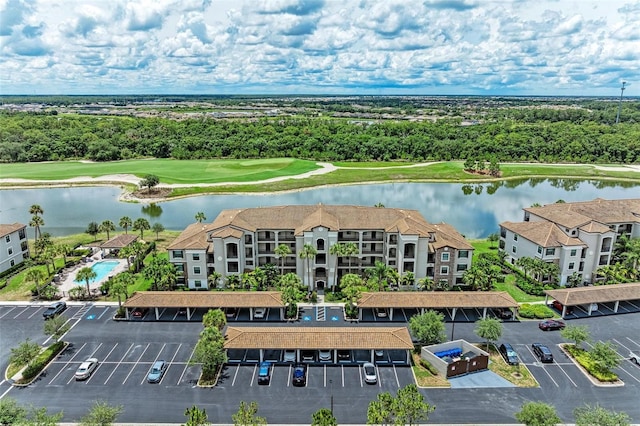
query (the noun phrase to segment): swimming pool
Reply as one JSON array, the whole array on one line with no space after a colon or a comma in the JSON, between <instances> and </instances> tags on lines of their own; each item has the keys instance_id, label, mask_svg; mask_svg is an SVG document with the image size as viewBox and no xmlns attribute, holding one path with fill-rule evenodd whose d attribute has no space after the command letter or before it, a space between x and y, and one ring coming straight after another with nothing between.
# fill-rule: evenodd
<instances>
[{"instance_id":1,"label":"swimming pool","mask_svg":"<svg viewBox=\"0 0 640 426\"><path fill-rule=\"evenodd\" d=\"M92 283L100 282L106 278L119 264L120 262L116 260L108 260L106 261L100 261L93 264L91 268L96 274L96 278L89 281ZM80 280L76 279L75 281L79 283L84 283L84 280Z\"/></svg>"}]
</instances>

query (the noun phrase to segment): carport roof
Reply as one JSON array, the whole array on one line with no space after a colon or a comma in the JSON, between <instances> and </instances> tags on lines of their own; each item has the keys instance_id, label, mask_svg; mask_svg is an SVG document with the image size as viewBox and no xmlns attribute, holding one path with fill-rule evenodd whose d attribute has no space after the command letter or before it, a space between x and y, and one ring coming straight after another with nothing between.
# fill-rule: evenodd
<instances>
[{"instance_id":1,"label":"carport roof","mask_svg":"<svg viewBox=\"0 0 640 426\"><path fill-rule=\"evenodd\" d=\"M561 289L551 290L545 290L546 294L566 306L571 306L594 303L600 303L640 299L640 283L629 283L625 284L618 284Z\"/></svg>"},{"instance_id":2,"label":"carport roof","mask_svg":"<svg viewBox=\"0 0 640 426\"><path fill-rule=\"evenodd\" d=\"M413 349L413 345L408 329L404 327L239 327L227 326L224 348L229 349L365 349Z\"/></svg>"},{"instance_id":3,"label":"carport roof","mask_svg":"<svg viewBox=\"0 0 640 426\"><path fill-rule=\"evenodd\" d=\"M435 292L385 292L363 293L358 305L359 308L478 308L513 308L518 307L518 303L506 292L454 291L441 291Z\"/></svg>"},{"instance_id":4,"label":"carport roof","mask_svg":"<svg viewBox=\"0 0 640 426\"><path fill-rule=\"evenodd\" d=\"M137 292L125 302L124 306L134 308L153 308L157 307L162 308L172 307L197 308L222 308L226 307L241 308L263 307L268 308L279 308L284 306L282 301L280 292L248 292L244 291L228 292L214 292L160 291L148 291L144 292Z\"/></svg>"}]
</instances>

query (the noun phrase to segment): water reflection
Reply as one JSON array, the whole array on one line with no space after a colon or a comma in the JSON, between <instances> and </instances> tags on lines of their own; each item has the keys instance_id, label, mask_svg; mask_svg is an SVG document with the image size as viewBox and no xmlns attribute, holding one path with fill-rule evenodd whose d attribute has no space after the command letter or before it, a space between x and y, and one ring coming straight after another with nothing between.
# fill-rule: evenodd
<instances>
[{"instance_id":1,"label":"water reflection","mask_svg":"<svg viewBox=\"0 0 640 426\"><path fill-rule=\"evenodd\" d=\"M57 235L84 232L89 222L109 220L117 224L122 216L130 216L133 220L143 215L151 223L161 223L166 229L181 230L195 221L195 214L202 211L210 222L224 209L301 204L343 204L375 206L378 202L390 207L418 210L431 223L448 222L469 238L482 238L497 231L498 223L505 221L519 221L523 219L523 209L535 203L546 204L558 201L582 201L596 198L617 199L638 197L638 185L630 182L533 178L477 184L443 183L397 183L327 187L287 193L271 194L212 195L188 198L153 204L122 203L117 200L121 189L110 187L48 188L38 189L0 190L0 223L28 223L30 219L28 212L30 204L40 204L44 210L43 218L46 224L42 231Z\"/></svg>"}]
</instances>

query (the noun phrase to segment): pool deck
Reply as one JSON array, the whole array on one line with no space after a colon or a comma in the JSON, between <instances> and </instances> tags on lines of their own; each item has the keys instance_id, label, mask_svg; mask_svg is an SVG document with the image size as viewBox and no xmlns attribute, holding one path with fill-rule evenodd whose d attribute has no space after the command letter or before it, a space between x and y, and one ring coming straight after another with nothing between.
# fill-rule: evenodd
<instances>
[{"instance_id":1,"label":"pool deck","mask_svg":"<svg viewBox=\"0 0 640 426\"><path fill-rule=\"evenodd\" d=\"M92 293L99 293L99 288L103 282L108 280L109 276L113 276L126 270L127 268L127 263L126 259L109 258L101 259L99 254L92 256L93 261L79 264L70 269L66 277L57 284L58 292L64 296L61 300L69 300L69 290L75 287L80 286L86 288L86 281L78 282L75 281L79 270L85 267L91 267L96 263L102 261L113 261L118 262L118 265L106 276L103 279L95 281L90 281L90 289Z\"/></svg>"}]
</instances>

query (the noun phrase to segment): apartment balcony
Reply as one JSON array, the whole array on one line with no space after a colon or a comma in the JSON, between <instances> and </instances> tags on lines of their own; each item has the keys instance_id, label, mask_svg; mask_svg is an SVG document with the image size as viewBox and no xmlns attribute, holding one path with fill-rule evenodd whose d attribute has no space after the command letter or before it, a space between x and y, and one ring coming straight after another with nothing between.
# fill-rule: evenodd
<instances>
[{"instance_id":1,"label":"apartment balcony","mask_svg":"<svg viewBox=\"0 0 640 426\"><path fill-rule=\"evenodd\" d=\"M278 233L278 241L281 242L295 242L295 236L294 231L281 231L279 232Z\"/></svg>"},{"instance_id":2,"label":"apartment balcony","mask_svg":"<svg viewBox=\"0 0 640 426\"><path fill-rule=\"evenodd\" d=\"M361 252L362 255L381 255L384 253L383 249L363 249Z\"/></svg>"},{"instance_id":3,"label":"apartment balcony","mask_svg":"<svg viewBox=\"0 0 640 426\"><path fill-rule=\"evenodd\" d=\"M343 243L344 242L355 242L359 241L360 236L358 232L339 232L338 234L338 238L339 242Z\"/></svg>"}]
</instances>

